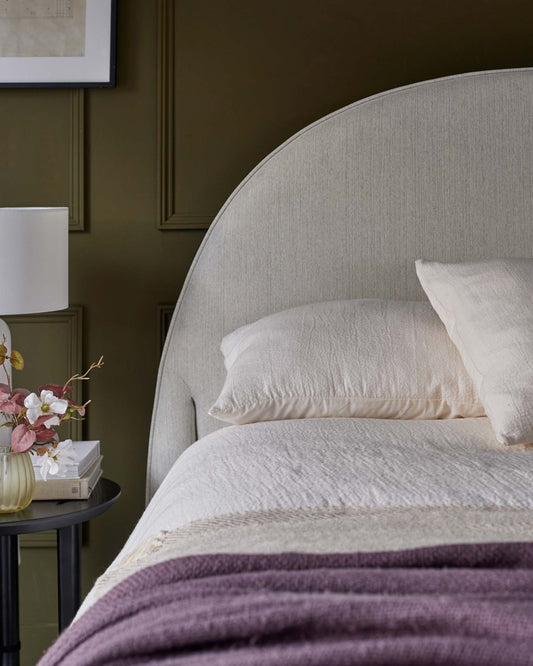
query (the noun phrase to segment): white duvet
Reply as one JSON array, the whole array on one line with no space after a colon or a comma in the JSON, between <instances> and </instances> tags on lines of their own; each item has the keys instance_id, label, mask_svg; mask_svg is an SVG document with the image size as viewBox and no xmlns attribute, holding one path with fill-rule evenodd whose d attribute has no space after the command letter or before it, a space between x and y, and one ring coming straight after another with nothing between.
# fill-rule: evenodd
<instances>
[{"instance_id":1,"label":"white duvet","mask_svg":"<svg viewBox=\"0 0 533 666\"><path fill-rule=\"evenodd\" d=\"M342 418L279 421L226 427L197 441L177 460L144 513L125 546L84 606L130 572L132 560L144 567L164 557L205 552L271 552L279 550L337 551L342 550L378 550L463 541L529 540L533 525L533 445L510 447L498 443L486 418L410 421Z\"/></svg>"},{"instance_id":2,"label":"white duvet","mask_svg":"<svg viewBox=\"0 0 533 666\"><path fill-rule=\"evenodd\" d=\"M223 428L194 443L175 463L133 532L123 552L136 547L151 534L180 527L192 521L259 510L349 506L354 507L508 507L533 508L533 447L507 447L498 443L486 418L414 421L364 419L315 419L280 421Z\"/></svg>"}]
</instances>

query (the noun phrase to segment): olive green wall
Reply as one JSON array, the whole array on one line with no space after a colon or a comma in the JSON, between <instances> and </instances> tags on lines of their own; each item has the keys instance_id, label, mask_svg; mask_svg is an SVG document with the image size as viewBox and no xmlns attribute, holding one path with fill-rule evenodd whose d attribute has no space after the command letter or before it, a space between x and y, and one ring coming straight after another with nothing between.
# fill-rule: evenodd
<instances>
[{"instance_id":1,"label":"olive green wall","mask_svg":"<svg viewBox=\"0 0 533 666\"><path fill-rule=\"evenodd\" d=\"M157 305L174 302L209 221L237 183L263 156L298 129L334 109L381 90L429 78L475 70L532 65L530 2L515 0L364 0L121 0L119 10L117 88L80 92L64 90L0 90L0 205L69 205L71 209L70 301L83 307L83 363L105 355L105 366L91 381L86 396L93 399L84 436L102 439L105 473L119 482L124 490L119 504L91 524L83 562L85 590L118 551L142 511L147 443L159 350ZM21 576L24 664L32 664L55 633L55 552L47 539L23 547ZM19 338L27 346L43 325L37 321L18 325ZM64 378L50 376L50 358L42 363L43 380ZM158 33L158 11L165 20ZM50 354L59 354L53 343ZM64 362L56 361L63 374Z\"/></svg>"}]
</instances>

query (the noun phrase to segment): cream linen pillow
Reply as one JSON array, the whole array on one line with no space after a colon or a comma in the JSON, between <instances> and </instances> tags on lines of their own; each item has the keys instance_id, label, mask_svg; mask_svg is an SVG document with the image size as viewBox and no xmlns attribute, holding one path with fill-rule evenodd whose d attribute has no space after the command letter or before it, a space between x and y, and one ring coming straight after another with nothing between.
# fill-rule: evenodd
<instances>
[{"instance_id":1,"label":"cream linen pillow","mask_svg":"<svg viewBox=\"0 0 533 666\"><path fill-rule=\"evenodd\" d=\"M235 424L284 419L331 417L365 417L411 419L427 419L480 416L485 414L472 383L442 324L428 302L354 300L327 302L302 306L265 317L226 336L221 345L228 374L221 393L209 414L221 420Z\"/></svg>"},{"instance_id":2,"label":"cream linen pillow","mask_svg":"<svg viewBox=\"0 0 533 666\"><path fill-rule=\"evenodd\" d=\"M499 441L504 444L533 443L533 259L503 259L456 264L445 264L420 260L416 262L416 270L421 283L435 309L460 353L466 368L472 378Z\"/></svg>"}]
</instances>

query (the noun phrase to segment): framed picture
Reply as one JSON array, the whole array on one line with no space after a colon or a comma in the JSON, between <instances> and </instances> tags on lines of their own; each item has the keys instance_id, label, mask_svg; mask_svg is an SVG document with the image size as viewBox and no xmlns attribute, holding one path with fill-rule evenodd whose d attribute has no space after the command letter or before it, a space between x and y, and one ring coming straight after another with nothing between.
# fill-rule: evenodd
<instances>
[{"instance_id":1,"label":"framed picture","mask_svg":"<svg viewBox=\"0 0 533 666\"><path fill-rule=\"evenodd\" d=\"M116 80L116 22L117 0L0 0L0 87L114 87Z\"/></svg>"}]
</instances>

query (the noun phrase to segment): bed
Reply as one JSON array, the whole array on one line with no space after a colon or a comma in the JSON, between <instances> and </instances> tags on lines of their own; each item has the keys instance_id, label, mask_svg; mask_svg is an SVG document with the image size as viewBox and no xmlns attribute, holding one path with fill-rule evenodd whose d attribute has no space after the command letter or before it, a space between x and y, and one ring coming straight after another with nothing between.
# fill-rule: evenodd
<instances>
[{"instance_id":1,"label":"bed","mask_svg":"<svg viewBox=\"0 0 533 666\"><path fill-rule=\"evenodd\" d=\"M120 554L90 592L73 624L44 657L42 664L362 664L533 664L533 552L530 542L533 524L533 451L531 445L505 446L497 441L485 416L451 419L303 418L228 426L208 414L224 383L225 370L219 344L226 334L270 314L311 303L355 299L421 300L425 298L413 268L417 257L454 262L495 257L533 257L533 68L473 73L424 82L379 94L332 113L295 135L264 160L233 193L213 223L193 263L173 316L160 367L149 446L146 510Z\"/></svg>"}]
</instances>

